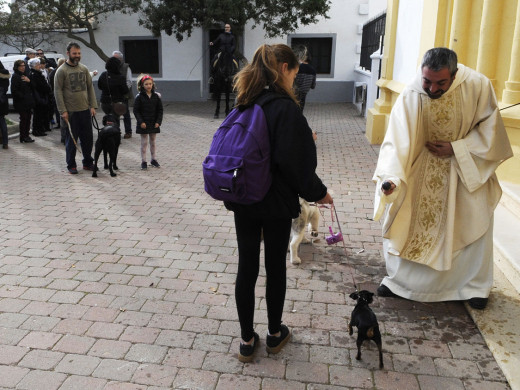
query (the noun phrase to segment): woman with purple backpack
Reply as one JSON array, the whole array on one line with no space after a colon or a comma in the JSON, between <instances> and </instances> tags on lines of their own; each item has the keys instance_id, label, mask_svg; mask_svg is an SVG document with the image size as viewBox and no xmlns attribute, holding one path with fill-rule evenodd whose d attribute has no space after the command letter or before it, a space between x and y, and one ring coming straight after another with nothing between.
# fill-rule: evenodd
<instances>
[{"instance_id":1,"label":"woman with purple backpack","mask_svg":"<svg viewBox=\"0 0 520 390\"><path fill-rule=\"evenodd\" d=\"M241 340L238 357L241 362L251 362L260 338L254 330L255 286L259 274L261 237L263 232L265 254L266 288L266 299L268 323L268 332L266 338L266 349L268 353L278 353L291 337L289 328L281 322L286 290L286 259L292 220L300 214L299 196L310 202L333 204L333 200L325 186L315 172L317 164L316 148L311 130L298 105L298 101L293 90L293 84L300 64L291 48L283 44L268 45L264 44L257 49L251 62L235 76L238 110L245 110L260 99L269 132L272 184L264 198L259 202L247 205L224 201L226 208L234 212L239 258L235 292L235 296L241 331Z\"/></svg>"}]
</instances>

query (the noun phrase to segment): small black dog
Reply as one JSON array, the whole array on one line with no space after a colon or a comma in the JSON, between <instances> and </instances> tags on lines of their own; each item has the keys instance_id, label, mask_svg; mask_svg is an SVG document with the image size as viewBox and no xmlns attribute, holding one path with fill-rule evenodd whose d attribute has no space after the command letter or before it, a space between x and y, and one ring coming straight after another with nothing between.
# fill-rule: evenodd
<instances>
[{"instance_id":1,"label":"small black dog","mask_svg":"<svg viewBox=\"0 0 520 390\"><path fill-rule=\"evenodd\" d=\"M364 290L363 290L358 293L357 292L350 294L350 298L355 299L357 303L351 314L351 320L348 325L349 331L349 335L353 335L353 325L358 328L357 346L358 352L356 357L357 361L361 359L361 346L364 340L373 340L377 345L379 353L379 368L384 368L382 350L382 340L376 316L369 306L369 304L373 302L373 297L374 293Z\"/></svg>"},{"instance_id":2,"label":"small black dog","mask_svg":"<svg viewBox=\"0 0 520 390\"><path fill-rule=\"evenodd\" d=\"M99 156L103 150L104 162L104 169L109 169L112 177L116 176L114 170L118 170L117 163L116 165L118 152L121 141L121 132L118 126L117 121L112 115L105 115L102 122L104 127L98 131L98 138L95 144L95 159L92 177L97 177L98 165L97 167ZM109 162L107 162L107 153L109 157Z\"/></svg>"}]
</instances>

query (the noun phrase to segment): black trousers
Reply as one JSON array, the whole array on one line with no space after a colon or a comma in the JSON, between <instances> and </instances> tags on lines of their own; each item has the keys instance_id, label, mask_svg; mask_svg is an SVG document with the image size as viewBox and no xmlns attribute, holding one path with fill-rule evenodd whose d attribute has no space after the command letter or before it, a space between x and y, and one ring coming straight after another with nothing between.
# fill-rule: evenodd
<instances>
[{"instance_id":1,"label":"black trousers","mask_svg":"<svg viewBox=\"0 0 520 390\"><path fill-rule=\"evenodd\" d=\"M286 291L286 262L287 250L289 242L292 219L288 218L271 219L255 218L240 212L234 212L235 223L238 246L239 260L235 290L236 303L241 330L241 336L244 341L250 341L254 334L255 286L259 274L261 234L263 230L265 255L266 285L265 295L268 319L268 328L270 335L279 332L281 323Z\"/></svg>"}]
</instances>

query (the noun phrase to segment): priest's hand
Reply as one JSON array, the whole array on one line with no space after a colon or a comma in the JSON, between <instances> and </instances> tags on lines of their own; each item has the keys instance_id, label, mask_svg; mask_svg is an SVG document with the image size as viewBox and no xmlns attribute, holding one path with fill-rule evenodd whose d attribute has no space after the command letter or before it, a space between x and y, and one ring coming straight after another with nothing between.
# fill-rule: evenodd
<instances>
[{"instance_id":1,"label":"priest's hand","mask_svg":"<svg viewBox=\"0 0 520 390\"><path fill-rule=\"evenodd\" d=\"M388 180L387 180L383 182L381 188L382 192L386 195L391 195L396 187L396 186L392 181Z\"/></svg>"},{"instance_id":2,"label":"priest's hand","mask_svg":"<svg viewBox=\"0 0 520 390\"><path fill-rule=\"evenodd\" d=\"M426 148L435 156L441 158L446 158L450 157L454 155L454 152L450 142L446 142L437 141L433 142L427 142L426 144Z\"/></svg>"}]
</instances>

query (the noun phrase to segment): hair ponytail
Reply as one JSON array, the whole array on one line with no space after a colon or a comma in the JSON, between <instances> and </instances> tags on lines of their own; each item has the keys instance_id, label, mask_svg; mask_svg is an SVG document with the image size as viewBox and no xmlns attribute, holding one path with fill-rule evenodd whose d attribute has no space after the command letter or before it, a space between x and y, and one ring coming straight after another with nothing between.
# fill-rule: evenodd
<instances>
[{"instance_id":1,"label":"hair ponytail","mask_svg":"<svg viewBox=\"0 0 520 390\"><path fill-rule=\"evenodd\" d=\"M251 104L267 85L277 92L288 95L297 103L298 101L292 88L287 90L282 81L281 69L282 63L287 63L289 69L293 69L297 68L299 64L295 55L289 46L282 44L269 45L263 44L258 48L254 54L252 62L244 67L235 77L234 82L234 89L237 93L237 105L247 105Z\"/></svg>"}]
</instances>

